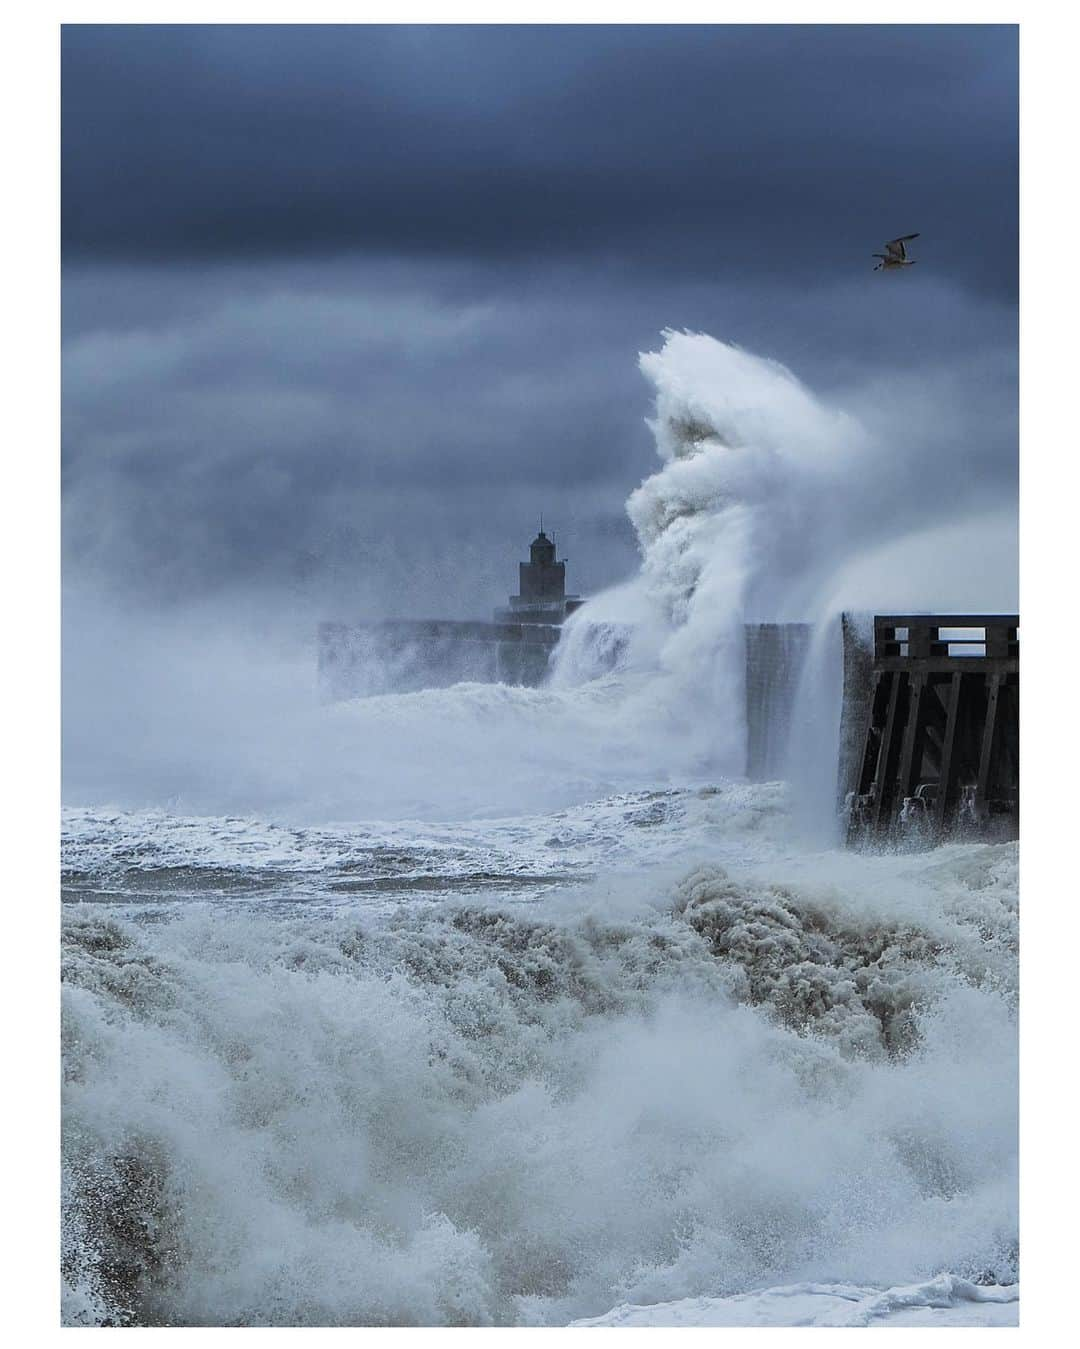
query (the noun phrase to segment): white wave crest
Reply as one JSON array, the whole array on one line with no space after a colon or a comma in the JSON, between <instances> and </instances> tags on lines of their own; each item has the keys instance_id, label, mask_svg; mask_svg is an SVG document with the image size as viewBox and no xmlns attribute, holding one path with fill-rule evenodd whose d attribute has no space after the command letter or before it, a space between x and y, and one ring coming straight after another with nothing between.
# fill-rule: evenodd
<instances>
[{"instance_id":1,"label":"white wave crest","mask_svg":"<svg viewBox=\"0 0 1080 1349\"><path fill-rule=\"evenodd\" d=\"M699 1298L645 1306L622 1305L600 1317L573 1322L578 1327L717 1326L829 1326L833 1327L902 1326L1016 1326L1019 1307L1019 1285L981 1286L947 1273L927 1282L883 1290L849 1285L804 1283L723 1298Z\"/></svg>"},{"instance_id":2,"label":"white wave crest","mask_svg":"<svg viewBox=\"0 0 1080 1349\"><path fill-rule=\"evenodd\" d=\"M1015 1073L1015 848L998 847L911 858L900 875L865 857L797 881L780 859L759 863L754 876L697 872L669 898L645 882L545 906L400 906L391 916L253 914L193 904L166 924L144 926L82 907L66 917L64 958L66 1271L69 1321L164 1324L561 1324L611 1308L829 1278L884 1289L950 1269L963 1279L1007 1283L1016 1278Z\"/></svg>"}]
</instances>

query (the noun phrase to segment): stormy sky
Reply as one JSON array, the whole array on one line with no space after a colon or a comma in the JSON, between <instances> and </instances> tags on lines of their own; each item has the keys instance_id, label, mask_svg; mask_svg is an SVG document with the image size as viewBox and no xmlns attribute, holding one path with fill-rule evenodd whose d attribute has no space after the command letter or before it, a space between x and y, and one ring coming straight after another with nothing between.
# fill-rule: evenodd
<instances>
[{"instance_id":1,"label":"stormy sky","mask_svg":"<svg viewBox=\"0 0 1080 1349\"><path fill-rule=\"evenodd\" d=\"M65 580L153 610L216 597L261 596L298 615L482 615L516 585L516 567L542 510L569 558L570 588L590 592L631 572L637 553L622 503L655 462L637 353L658 347L663 328L702 330L785 362L814 389L870 422L969 450L971 497L1010 502L1016 494L1017 39L1011 26L530 27L65 26L62 42ZM871 255L889 236L918 230L918 265L898 277L873 275Z\"/></svg>"}]
</instances>

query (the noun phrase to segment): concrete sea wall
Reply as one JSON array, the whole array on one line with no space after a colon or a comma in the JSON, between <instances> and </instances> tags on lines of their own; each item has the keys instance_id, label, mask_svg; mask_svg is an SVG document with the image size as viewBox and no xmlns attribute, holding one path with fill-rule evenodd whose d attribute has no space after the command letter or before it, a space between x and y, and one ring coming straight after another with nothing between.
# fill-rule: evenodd
<instances>
[{"instance_id":1,"label":"concrete sea wall","mask_svg":"<svg viewBox=\"0 0 1080 1349\"><path fill-rule=\"evenodd\" d=\"M767 781L785 778L794 703L810 643L811 627L803 623L759 623L746 625L746 672L745 677L747 744L746 776L752 780Z\"/></svg>"},{"instance_id":2,"label":"concrete sea wall","mask_svg":"<svg viewBox=\"0 0 1080 1349\"><path fill-rule=\"evenodd\" d=\"M539 685L547 674L550 655L558 640L559 628L547 624L496 624L436 620L392 621L352 624L327 622L320 624L318 636L318 668L321 696L330 701L447 686L463 682L499 682L518 685Z\"/></svg>"},{"instance_id":3,"label":"concrete sea wall","mask_svg":"<svg viewBox=\"0 0 1080 1349\"><path fill-rule=\"evenodd\" d=\"M462 682L497 682L533 686L541 684L548 673L551 654L559 639L561 629L556 625L461 622L437 620L407 621L396 620L361 624L321 623L318 648L320 689L328 701L447 686ZM794 702L811 635L807 624L758 623L746 626L746 668L747 776L757 781L784 777ZM621 647L613 640L609 654L613 664Z\"/></svg>"}]
</instances>

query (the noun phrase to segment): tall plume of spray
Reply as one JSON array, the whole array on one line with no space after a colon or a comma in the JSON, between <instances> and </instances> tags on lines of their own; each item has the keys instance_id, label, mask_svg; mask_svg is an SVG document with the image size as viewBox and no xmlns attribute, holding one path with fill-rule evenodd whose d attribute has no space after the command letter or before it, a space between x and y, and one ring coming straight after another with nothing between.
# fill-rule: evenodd
<instances>
[{"instance_id":1,"label":"tall plume of spray","mask_svg":"<svg viewBox=\"0 0 1080 1349\"><path fill-rule=\"evenodd\" d=\"M773 618L798 611L815 565L815 540L827 531L835 505L831 485L853 470L868 438L853 419L820 403L784 366L703 335L667 331L662 350L641 356L641 367L656 389L655 415L650 422L662 468L633 491L626 505L643 553L640 574L626 586L593 600L569 625L558 655L555 683L590 669L583 650L597 624L622 621L632 626L629 667L650 670L667 706L682 704L696 720L713 770L738 776L745 762L743 623L750 617Z\"/></svg>"},{"instance_id":2,"label":"tall plume of spray","mask_svg":"<svg viewBox=\"0 0 1080 1349\"><path fill-rule=\"evenodd\" d=\"M737 776L745 763L743 624L748 621L809 621L816 630L794 717L789 769L801 797L819 803L809 822L819 834L832 823L841 678L839 616L843 609L1000 609L1016 603L1015 519L1013 510L983 507L964 516L953 494L941 491L940 447L918 438L886 435L816 397L784 366L703 334L668 331L660 351L641 355L641 369L656 389L655 414L650 422L662 468L633 492L626 505L643 553L640 574L626 585L593 600L569 623L558 653L553 683L573 683L590 676L589 646L607 623L632 627L627 667L651 672L650 699L697 719L703 755L713 770Z\"/></svg>"}]
</instances>

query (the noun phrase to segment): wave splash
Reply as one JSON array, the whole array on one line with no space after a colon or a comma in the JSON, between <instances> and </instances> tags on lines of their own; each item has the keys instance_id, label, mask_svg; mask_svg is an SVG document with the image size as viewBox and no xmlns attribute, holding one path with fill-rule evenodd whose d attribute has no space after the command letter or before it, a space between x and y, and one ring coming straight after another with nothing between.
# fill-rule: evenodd
<instances>
[{"instance_id":1,"label":"wave splash","mask_svg":"<svg viewBox=\"0 0 1080 1349\"><path fill-rule=\"evenodd\" d=\"M656 390L655 416L650 422L662 467L631 494L626 509L637 534L642 557L640 573L630 582L592 600L569 621L554 657L554 685L581 683L601 671L611 632L623 633L622 669L649 671L649 699L665 707L692 710L713 771L739 776L745 765L745 728L742 709L745 655L743 621L755 612L773 619L792 604L791 588L806 589L808 563L805 542L837 508L835 489L868 437L853 419L820 403L785 367L700 334L667 332L662 350L641 356L641 368Z\"/></svg>"},{"instance_id":2,"label":"wave splash","mask_svg":"<svg viewBox=\"0 0 1080 1349\"><path fill-rule=\"evenodd\" d=\"M131 618L83 595L65 608L65 662L79 677L65 681L65 794L71 802L139 808L153 802L180 813L251 813L316 822L380 818L458 819L565 807L626 790L737 778L745 769L743 622L793 620L821 624L844 608L1008 608L1015 600L1015 556L1005 522L957 519L955 501L942 496L939 446L913 446L906 430L899 446L807 389L783 366L701 334L668 332L661 348L640 358L656 397L653 425L660 468L631 494L627 507L642 550L640 571L626 583L592 597L566 624L548 684L540 689L470 683L322 708L315 697L312 650L283 652L272 632L248 632L236 613ZM837 696L832 673L810 685L814 701L798 725L825 725Z\"/></svg>"},{"instance_id":3,"label":"wave splash","mask_svg":"<svg viewBox=\"0 0 1080 1349\"><path fill-rule=\"evenodd\" d=\"M230 1325L564 1324L624 1305L733 1298L752 1288L924 1285L945 1270L976 1289L1016 1279L1016 847L966 847L906 858L799 852L774 827L780 785L730 787L744 765L742 623L810 619L859 603L978 609L1003 554L1000 531L960 531L973 594L935 590L958 529L925 532L922 545L858 557L858 536L895 508L888 447L814 397L784 368L695 334L666 334L664 348L641 359L657 390L656 439L662 467L630 497L642 571L570 619L546 688L465 685L326 709L313 706L309 663L282 667L169 630L144 646L138 678L87 685L71 782L91 800L165 801L172 824L114 847L124 822L94 817L80 835L82 902L64 918L64 1317L69 1324ZM326 894L376 864L392 880L419 871L546 875L568 842L597 881L567 891L421 903L403 887L385 904L326 905ZM123 877L153 863L156 887L183 880L168 912L153 907L143 874L138 911L110 910L103 868ZM200 857L186 843L196 814L258 811L267 823L265 849L230 819ZM680 835L672 788L722 783ZM276 910L246 902L232 873L250 879L258 855L258 883L285 891ZM817 724L829 679L811 679L797 725ZM92 622L87 638L103 672L112 630ZM359 848L326 821L370 821ZM633 790L658 798L627 807L595 804ZM192 872L224 893L210 904ZM468 828L467 857L446 860Z\"/></svg>"},{"instance_id":4,"label":"wave splash","mask_svg":"<svg viewBox=\"0 0 1080 1349\"><path fill-rule=\"evenodd\" d=\"M622 1303L651 1303L817 1279L887 1287L947 1270L982 1284L1015 1280L1015 847L958 848L907 860L860 858L761 864L750 874L702 868L672 888L629 880L533 905L413 904L376 920L350 912L277 918L196 904L161 926L73 909L64 924L66 1321L70 1323L224 1325L564 1324Z\"/></svg>"}]
</instances>

